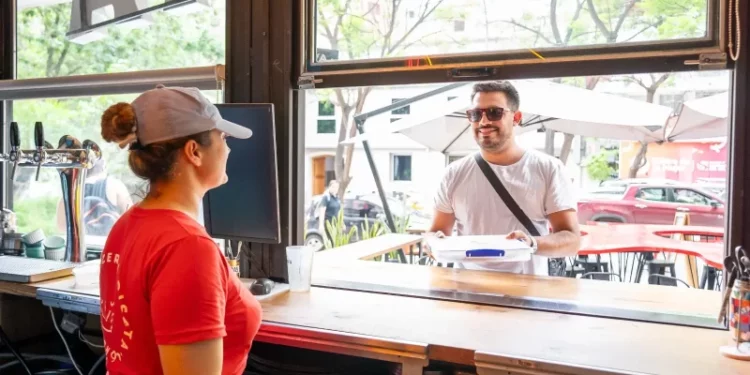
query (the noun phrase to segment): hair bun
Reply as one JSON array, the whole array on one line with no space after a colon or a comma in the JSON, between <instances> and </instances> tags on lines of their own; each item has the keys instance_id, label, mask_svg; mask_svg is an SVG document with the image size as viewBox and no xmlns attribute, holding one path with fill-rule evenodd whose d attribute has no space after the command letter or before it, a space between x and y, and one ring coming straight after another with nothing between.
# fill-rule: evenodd
<instances>
[{"instance_id":1,"label":"hair bun","mask_svg":"<svg viewBox=\"0 0 750 375\"><path fill-rule=\"evenodd\" d=\"M131 104L122 102L111 106L103 113L101 121L101 134L103 139L108 142L120 143L134 133L134 129L136 125L136 118L134 109Z\"/></svg>"}]
</instances>

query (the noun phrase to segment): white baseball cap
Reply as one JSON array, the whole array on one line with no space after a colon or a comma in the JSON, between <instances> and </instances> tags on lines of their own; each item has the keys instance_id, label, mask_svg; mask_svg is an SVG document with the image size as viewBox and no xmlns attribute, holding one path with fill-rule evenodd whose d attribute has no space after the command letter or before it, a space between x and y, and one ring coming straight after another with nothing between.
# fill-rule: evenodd
<instances>
[{"instance_id":1,"label":"white baseball cap","mask_svg":"<svg viewBox=\"0 0 750 375\"><path fill-rule=\"evenodd\" d=\"M134 109L136 117L136 131L137 142L143 146L155 143L181 138L216 129L220 130L229 136L240 139L246 139L252 137L252 131L246 127L224 120L215 106L196 88L171 87L159 86L142 94L131 103Z\"/></svg>"}]
</instances>

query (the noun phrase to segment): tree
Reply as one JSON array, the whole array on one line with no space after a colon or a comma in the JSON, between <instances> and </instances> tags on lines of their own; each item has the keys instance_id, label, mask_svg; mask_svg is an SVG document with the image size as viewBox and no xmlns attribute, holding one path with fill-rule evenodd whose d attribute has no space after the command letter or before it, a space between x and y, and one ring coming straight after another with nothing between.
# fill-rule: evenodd
<instances>
[{"instance_id":1,"label":"tree","mask_svg":"<svg viewBox=\"0 0 750 375\"><path fill-rule=\"evenodd\" d=\"M640 76L633 75L626 77L627 81L633 82L645 89L647 93L647 97L646 101L653 104L656 92L672 75L672 73L664 73L662 74L647 74L651 81L647 82ZM633 160L629 169L628 178L635 178L639 170L645 166L647 161L646 156L648 149L649 143L641 141L639 144L639 150Z\"/></svg>"},{"instance_id":2,"label":"tree","mask_svg":"<svg viewBox=\"0 0 750 375\"><path fill-rule=\"evenodd\" d=\"M442 32L439 26L433 30L423 30L431 23L438 22L445 17L460 17L462 12L448 12L444 9L439 9L445 0L422 0L415 9L409 9L410 2L402 0L374 1L362 8L360 3L349 0L317 0L318 32L327 42L329 48L346 54L347 59L380 58L400 55L416 44ZM345 139L356 136L357 130L352 118L361 113L366 100L372 89L370 86L350 89L333 89L332 94L332 102L340 109L341 115L334 163L336 180L341 184L338 194L342 199L352 178L350 174L354 145L341 145Z\"/></svg>"},{"instance_id":3,"label":"tree","mask_svg":"<svg viewBox=\"0 0 750 375\"><path fill-rule=\"evenodd\" d=\"M525 23L512 19L508 22L535 35L534 47L569 46L569 45L602 43L609 44L629 42L640 40L686 38L703 36L705 32L705 23L698 22L706 19L706 2L701 0L576 0L573 15L569 19L564 36L559 27L559 16L561 4L558 0L550 0L549 17L535 17L540 20L538 27L530 27ZM652 103L657 90L671 77L671 74L651 75L651 82L645 83L641 77L629 76L626 80L639 84L647 91L647 101ZM644 166L648 145L643 143L631 167L630 174L633 178L638 170ZM566 162L571 148L574 136L566 133L560 157L561 161ZM599 77L591 77L585 84L586 89L593 90L599 81ZM589 20L581 19L581 11L589 15Z\"/></svg>"},{"instance_id":4,"label":"tree","mask_svg":"<svg viewBox=\"0 0 750 375\"><path fill-rule=\"evenodd\" d=\"M615 153L611 150L607 150L602 148L595 154L590 157L585 166L588 176L593 180L601 182L612 178L616 171L612 166L610 161Z\"/></svg>"},{"instance_id":5,"label":"tree","mask_svg":"<svg viewBox=\"0 0 750 375\"><path fill-rule=\"evenodd\" d=\"M69 3L29 8L19 11L17 29L17 75L19 79L50 77L209 65L224 61L224 29L221 20L225 15L219 7L215 11L177 17L164 12L153 14L154 23L149 28L130 30L110 27L107 39L81 45L69 42L65 35L69 26L71 7ZM122 152L114 145L104 144L100 137L100 117L108 106L119 101L132 101L136 95L110 95L94 97L13 101L13 120L19 122L23 148L31 148L33 144L32 126L37 120L45 124L45 138L55 146L62 135L70 134L81 140L92 139L102 147L111 174L123 180L132 192L137 191L143 182L129 172L126 152ZM48 234L57 232L54 222L55 208L60 195L59 178L53 170L42 171L39 184L33 182L35 171L29 168L18 169L14 183L14 208L18 214L20 230L31 230L42 227Z\"/></svg>"}]
</instances>

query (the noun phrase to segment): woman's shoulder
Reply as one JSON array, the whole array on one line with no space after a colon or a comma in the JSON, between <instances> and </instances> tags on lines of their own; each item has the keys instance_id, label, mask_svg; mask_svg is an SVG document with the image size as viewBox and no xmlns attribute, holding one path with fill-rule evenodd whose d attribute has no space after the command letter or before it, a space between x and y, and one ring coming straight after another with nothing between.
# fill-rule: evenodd
<instances>
[{"instance_id":1,"label":"woman's shoulder","mask_svg":"<svg viewBox=\"0 0 750 375\"><path fill-rule=\"evenodd\" d=\"M158 238L160 243L171 243L187 237L197 237L212 240L205 230L205 228L193 218L184 213L178 211L163 209L142 209L137 206L133 206L120 218L115 226L118 229L130 233L134 232L141 236Z\"/></svg>"}]
</instances>

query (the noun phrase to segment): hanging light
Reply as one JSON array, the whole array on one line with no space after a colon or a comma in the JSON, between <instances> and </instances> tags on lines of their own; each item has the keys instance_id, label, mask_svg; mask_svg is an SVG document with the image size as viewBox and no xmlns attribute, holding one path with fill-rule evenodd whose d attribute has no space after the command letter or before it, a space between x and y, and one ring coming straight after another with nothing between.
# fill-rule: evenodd
<instances>
[{"instance_id":1,"label":"hanging light","mask_svg":"<svg viewBox=\"0 0 750 375\"><path fill-rule=\"evenodd\" d=\"M191 1L179 3L168 7L164 9L168 13L175 16L182 16L191 14L204 12L213 10L211 4L211 0L191 0Z\"/></svg>"},{"instance_id":2,"label":"hanging light","mask_svg":"<svg viewBox=\"0 0 750 375\"><path fill-rule=\"evenodd\" d=\"M104 39L108 36L108 32L106 28L102 29L93 30L77 34L67 38L70 42L82 45L97 41Z\"/></svg>"},{"instance_id":3,"label":"hanging light","mask_svg":"<svg viewBox=\"0 0 750 375\"><path fill-rule=\"evenodd\" d=\"M153 22L152 13L161 10L180 15L204 11L211 8L211 0L167 0L161 4L148 7L148 0L72 0L70 29L66 35L69 41L80 44L84 44L103 39L107 37L107 28L115 25L127 31L150 26Z\"/></svg>"},{"instance_id":4,"label":"hanging light","mask_svg":"<svg viewBox=\"0 0 750 375\"><path fill-rule=\"evenodd\" d=\"M70 42L83 45L86 44L104 39L109 36L107 26L98 28L86 31L69 36L68 39ZM103 7L93 11L90 16L92 25L106 22L114 17L114 11L113 7Z\"/></svg>"},{"instance_id":5,"label":"hanging light","mask_svg":"<svg viewBox=\"0 0 750 375\"><path fill-rule=\"evenodd\" d=\"M118 28L124 31L129 31L137 29L144 29L150 27L153 23L153 16L150 14L145 14L143 15L129 20L123 21L117 24Z\"/></svg>"}]
</instances>

